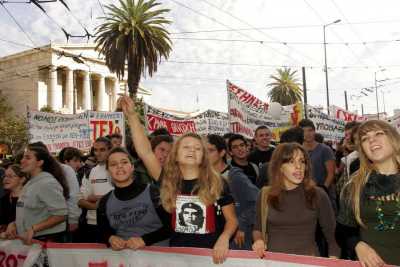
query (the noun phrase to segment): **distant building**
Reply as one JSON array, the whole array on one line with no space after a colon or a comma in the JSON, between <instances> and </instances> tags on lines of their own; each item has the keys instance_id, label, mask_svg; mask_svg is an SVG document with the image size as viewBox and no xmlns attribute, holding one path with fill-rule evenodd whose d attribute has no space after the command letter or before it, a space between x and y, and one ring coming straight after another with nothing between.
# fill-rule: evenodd
<instances>
[{"instance_id":1,"label":"distant building","mask_svg":"<svg viewBox=\"0 0 400 267\"><path fill-rule=\"evenodd\" d=\"M7 98L17 114L25 114L28 106L30 110L38 110L47 106L58 112L69 114L81 112L85 110L110 111L114 110L116 106L116 101L119 93L128 93L126 80L119 81L114 73L108 69L103 58L100 58L94 44L51 44L46 46L36 48L0 58L0 90ZM152 95L151 91L139 88L137 97Z\"/></svg>"}]
</instances>

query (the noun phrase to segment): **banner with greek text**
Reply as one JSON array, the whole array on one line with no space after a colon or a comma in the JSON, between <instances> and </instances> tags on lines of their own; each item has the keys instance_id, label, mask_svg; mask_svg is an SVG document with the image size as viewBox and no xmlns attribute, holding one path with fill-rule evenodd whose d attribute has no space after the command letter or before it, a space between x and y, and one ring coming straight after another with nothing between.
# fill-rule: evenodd
<instances>
[{"instance_id":1,"label":"banner with greek text","mask_svg":"<svg viewBox=\"0 0 400 267\"><path fill-rule=\"evenodd\" d=\"M346 121L332 117L311 106L307 106L308 112L308 117L314 124L316 128L316 132L321 134L324 136L324 140L330 140L335 144L339 143L344 136L344 128Z\"/></svg>"},{"instance_id":2,"label":"banner with greek text","mask_svg":"<svg viewBox=\"0 0 400 267\"><path fill-rule=\"evenodd\" d=\"M88 111L89 115L90 139L93 143L98 137L101 137L114 134L115 133L122 135L123 139L122 144L125 144L125 127L124 116L122 112L106 112Z\"/></svg>"},{"instance_id":3,"label":"banner with greek text","mask_svg":"<svg viewBox=\"0 0 400 267\"><path fill-rule=\"evenodd\" d=\"M180 117L162 111L156 108L146 104L145 107L146 129L151 133L157 129L163 127L167 129L170 134L178 136L188 132L194 132L200 135L217 134L222 135L229 131L228 120L228 116L226 113L210 110L201 113L194 116Z\"/></svg>"},{"instance_id":4,"label":"banner with greek text","mask_svg":"<svg viewBox=\"0 0 400 267\"><path fill-rule=\"evenodd\" d=\"M23 245L23 243L19 240L0 240L0 267L30 267L34 265L38 267L42 265L39 264L39 257L42 251L41 245L37 244L30 246Z\"/></svg>"},{"instance_id":5,"label":"banner with greek text","mask_svg":"<svg viewBox=\"0 0 400 267\"><path fill-rule=\"evenodd\" d=\"M212 252L210 249L188 248L175 248L149 247L142 250L134 251L130 250L114 251L107 249L83 247L72 244L48 244L47 253L50 266L65 267L73 266L76 267L131 267L137 266L156 267L198 267L215 266L212 261ZM344 267L356 267L360 266L358 262L332 259L274 253L267 252L264 259L257 258L254 252L248 251L229 251L227 259L222 266L231 267L313 267L320 266L335 267L339 266Z\"/></svg>"},{"instance_id":6,"label":"banner with greek text","mask_svg":"<svg viewBox=\"0 0 400 267\"><path fill-rule=\"evenodd\" d=\"M302 104L300 103L292 105L279 107L280 110L277 110L276 118L272 118L270 105L267 103L262 101L245 90L227 81L228 105L228 109L230 126L230 130L234 133L238 133L243 135L248 138L253 138L255 129L259 126L264 125L270 128L272 132L272 138L278 142L281 133L287 129L298 124L298 122L303 118L303 111Z\"/></svg>"},{"instance_id":7,"label":"banner with greek text","mask_svg":"<svg viewBox=\"0 0 400 267\"><path fill-rule=\"evenodd\" d=\"M60 151L66 147L74 147L84 151L89 151L94 140L99 137L117 133L121 134L125 139L125 128L124 117L121 112L104 112L88 111L78 114L68 115L62 114L48 113L36 111L29 111L27 115L29 127L30 142L43 142L48 148L50 152L55 153Z\"/></svg>"},{"instance_id":8,"label":"banner with greek text","mask_svg":"<svg viewBox=\"0 0 400 267\"><path fill-rule=\"evenodd\" d=\"M368 120L368 118L361 115L356 114L339 107L335 106L336 105L331 105L330 108L330 115L337 119L347 121L345 122L356 121L364 121Z\"/></svg>"},{"instance_id":9,"label":"banner with greek text","mask_svg":"<svg viewBox=\"0 0 400 267\"><path fill-rule=\"evenodd\" d=\"M74 147L83 150L89 150L91 145L89 122L89 113L85 112L79 114L67 115L34 111L29 111L27 116L29 125L30 142L43 142L48 148L50 152L58 152L65 147Z\"/></svg>"}]
</instances>

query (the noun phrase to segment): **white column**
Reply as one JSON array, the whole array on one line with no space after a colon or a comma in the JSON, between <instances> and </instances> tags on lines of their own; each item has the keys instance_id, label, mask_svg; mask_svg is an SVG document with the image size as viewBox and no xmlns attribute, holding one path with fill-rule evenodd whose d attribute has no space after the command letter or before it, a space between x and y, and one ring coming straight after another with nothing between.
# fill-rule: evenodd
<instances>
[{"instance_id":1,"label":"white column","mask_svg":"<svg viewBox=\"0 0 400 267\"><path fill-rule=\"evenodd\" d=\"M65 71L65 77L66 81L65 83L66 89L65 87L66 97L66 105L69 113L73 114L74 96L74 87L73 74L73 70L66 68Z\"/></svg>"},{"instance_id":2,"label":"white column","mask_svg":"<svg viewBox=\"0 0 400 267\"><path fill-rule=\"evenodd\" d=\"M59 89L57 85L57 70L56 66L51 66L49 69L49 74L48 76L49 78L47 86L48 86L48 105L54 110L60 110L62 107L62 90Z\"/></svg>"},{"instance_id":3,"label":"white column","mask_svg":"<svg viewBox=\"0 0 400 267\"><path fill-rule=\"evenodd\" d=\"M109 103L108 95L107 94L105 88L106 90L105 81L105 77L101 75L99 75L98 88L98 96L97 101L98 99L97 108L100 111L108 111Z\"/></svg>"},{"instance_id":4,"label":"white column","mask_svg":"<svg viewBox=\"0 0 400 267\"><path fill-rule=\"evenodd\" d=\"M82 71L83 77L82 97L83 99L82 104L83 102L83 109L86 110L90 110L92 109L91 104L92 94L91 96L90 76L88 72L84 71Z\"/></svg>"}]
</instances>

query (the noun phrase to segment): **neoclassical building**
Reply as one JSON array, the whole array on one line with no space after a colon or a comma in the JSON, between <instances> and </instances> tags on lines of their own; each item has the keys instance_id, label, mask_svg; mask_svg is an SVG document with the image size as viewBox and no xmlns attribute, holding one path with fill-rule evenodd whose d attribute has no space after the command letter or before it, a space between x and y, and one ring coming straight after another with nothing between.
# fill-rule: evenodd
<instances>
[{"instance_id":1,"label":"neoclassical building","mask_svg":"<svg viewBox=\"0 0 400 267\"><path fill-rule=\"evenodd\" d=\"M27 109L34 110L39 110L43 107L47 106L58 112L69 114L78 113L84 110L111 111L115 109L116 101L119 93L127 93L126 80L121 81L117 79L116 75L110 72L105 63L104 59L100 58L94 44L52 44L36 48L0 58L0 91L5 95L17 114L25 114ZM150 96L151 92L139 87L138 96Z\"/></svg>"}]
</instances>

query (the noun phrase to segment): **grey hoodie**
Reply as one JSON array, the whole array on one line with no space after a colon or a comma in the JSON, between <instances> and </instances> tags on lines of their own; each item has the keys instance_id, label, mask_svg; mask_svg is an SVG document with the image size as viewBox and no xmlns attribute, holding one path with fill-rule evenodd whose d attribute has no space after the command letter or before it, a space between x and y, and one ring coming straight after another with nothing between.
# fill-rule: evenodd
<instances>
[{"instance_id":1,"label":"grey hoodie","mask_svg":"<svg viewBox=\"0 0 400 267\"><path fill-rule=\"evenodd\" d=\"M31 178L24 187L17 203L16 214L16 223L18 236L19 235L23 234L34 225L46 220L51 216L65 216L68 214L66 201L63 195L63 189L59 182L49 173L45 172L41 172L36 176ZM35 236L40 236L62 232L66 230L66 223L65 221L48 229L35 233Z\"/></svg>"}]
</instances>

